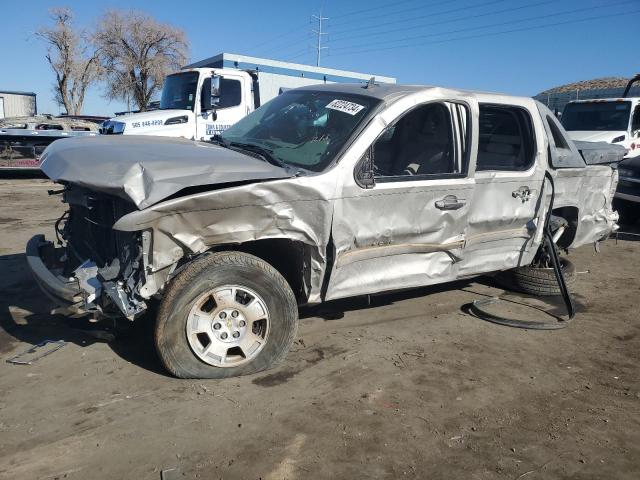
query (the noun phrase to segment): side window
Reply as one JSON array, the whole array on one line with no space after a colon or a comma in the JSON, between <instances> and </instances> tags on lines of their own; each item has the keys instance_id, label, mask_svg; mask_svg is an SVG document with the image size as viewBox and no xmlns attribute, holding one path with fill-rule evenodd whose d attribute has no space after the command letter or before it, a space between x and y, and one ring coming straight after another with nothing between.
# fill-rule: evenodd
<instances>
[{"instance_id":1,"label":"side window","mask_svg":"<svg viewBox=\"0 0 640 480\"><path fill-rule=\"evenodd\" d=\"M492 170L521 171L528 169L534 161L534 142L531 118L525 110L519 107L512 106L480 104L479 113L479 139L476 171Z\"/></svg>"},{"instance_id":2,"label":"side window","mask_svg":"<svg viewBox=\"0 0 640 480\"><path fill-rule=\"evenodd\" d=\"M451 174L462 173L459 157L456 153L454 130L454 121L449 107L443 103L431 103L413 109L387 128L377 140L373 147L374 174L376 179L384 180L385 178Z\"/></svg>"},{"instance_id":3,"label":"side window","mask_svg":"<svg viewBox=\"0 0 640 480\"><path fill-rule=\"evenodd\" d=\"M241 104L241 82L238 80L229 79L225 78L221 78L220 85L220 100L217 108L227 108L236 106Z\"/></svg>"},{"instance_id":4,"label":"side window","mask_svg":"<svg viewBox=\"0 0 640 480\"><path fill-rule=\"evenodd\" d=\"M220 78L220 95L219 102L216 108L219 109L233 107L241 104L242 90L240 81L226 78ZM203 99L211 89L211 78L207 77L203 82L201 90L201 99Z\"/></svg>"},{"instance_id":5,"label":"side window","mask_svg":"<svg viewBox=\"0 0 640 480\"><path fill-rule=\"evenodd\" d=\"M552 135L554 144L555 144L556 148L569 150L570 148L564 136L556 124L553 118L547 116L546 118L550 131Z\"/></svg>"},{"instance_id":6,"label":"side window","mask_svg":"<svg viewBox=\"0 0 640 480\"><path fill-rule=\"evenodd\" d=\"M632 127L630 131L635 132L640 130L640 105L637 105L635 109L632 121Z\"/></svg>"}]
</instances>

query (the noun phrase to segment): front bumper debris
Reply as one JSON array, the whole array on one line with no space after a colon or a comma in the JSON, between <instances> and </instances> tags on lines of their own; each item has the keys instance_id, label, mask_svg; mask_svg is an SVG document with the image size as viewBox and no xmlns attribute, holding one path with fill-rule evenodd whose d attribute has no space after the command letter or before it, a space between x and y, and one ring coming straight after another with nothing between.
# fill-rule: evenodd
<instances>
[{"instance_id":1,"label":"front bumper debris","mask_svg":"<svg viewBox=\"0 0 640 480\"><path fill-rule=\"evenodd\" d=\"M84 262L68 275L63 274L62 260L66 255L63 248L55 248L52 242L46 241L44 235L36 235L27 244L26 251L27 261L33 276L41 290L54 302L57 307L56 311L77 315L91 314L98 317L112 317L121 315L130 320L144 312L147 306L144 301L133 298L127 291L125 282L114 277L107 279L103 278L110 268L100 270L95 263L89 260Z\"/></svg>"},{"instance_id":2,"label":"front bumper debris","mask_svg":"<svg viewBox=\"0 0 640 480\"><path fill-rule=\"evenodd\" d=\"M55 248L51 241L46 241L44 235L39 235L33 236L28 242L26 248L26 257L29 268L36 282L40 288L48 297L52 299L57 306L70 310L75 313L81 313L84 306L84 296L76 279L70 279L61 275L62 270L50 269L44 259L51 259L55 254Z\"/></svg>"}]
</instances>

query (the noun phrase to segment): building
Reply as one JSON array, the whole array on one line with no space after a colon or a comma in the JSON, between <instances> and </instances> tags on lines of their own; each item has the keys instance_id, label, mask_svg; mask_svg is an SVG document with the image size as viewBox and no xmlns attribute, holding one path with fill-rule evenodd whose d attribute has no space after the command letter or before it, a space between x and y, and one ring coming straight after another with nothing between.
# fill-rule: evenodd
<instances>
[{"instance_id":1,"label":"building","mask_svg":"<svg viewBox=\"0 0 640 480\"><path fill-rule=\"evenodd\" d=\"M31 92L3 91L0 90L0 119L4 118L15 117L33 116L37 114L36 94Z\"/></svg>"},{"instance_id":2,"label":"building","mask_svg":"<svg viewBox=\"0 0 640 480\"><path fill-rule=\"evenodd\" d=\"M628 78L618 77L608 77L596 79L580 81L546 90L533 97L555 112L562 112L566 104L570 101L603 98L617 98L621 97L629 80ZM637 85L630 89L629 96L640 97L640 85Z\"/></svg>"},{"instance_id":3,"label":"building","mask_svg":"<svg viewBox=\"0 0 640 480\"><path fill-rule=\"evenodd\" d=\"M293 87L301 87L304 83L299 79L308 79L308 85L317 84L321 82L328 83L366 83L374 76L377 83L397 83L395 78L373 74L348 71L273 60L230 53L222 53L217 55L188 65L183 68L233 68L269 74L266 78L270 82L286 88L289 84ZM268 85L262 85L261 89L268 88Z\"/></svg>"}]
</instances>

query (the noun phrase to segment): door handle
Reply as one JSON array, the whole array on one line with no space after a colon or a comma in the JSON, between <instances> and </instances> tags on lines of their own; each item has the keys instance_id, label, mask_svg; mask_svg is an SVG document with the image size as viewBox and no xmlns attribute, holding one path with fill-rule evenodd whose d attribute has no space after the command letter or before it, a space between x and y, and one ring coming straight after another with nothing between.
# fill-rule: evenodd
<instances>
[{"instance_id":1,"label":"door handle","mask_svg":"<svg viewBox=\"0 0 640 480\"><path fill-rule=\"evenodd\" d=\"M456 210L462 208L466 203L466 199L459 199L454 195L447 195L442 199L435 202L435 207L441 210Z\"/></svg>"},{"instance_id":2,"label":"door handle","mask_svg":"<svg viewBox=\"0 0 640 480\"><path fill-rule=\"evenodd\" d=\"M531 191L528 186L523 186L518 189L519 190L514 190L512 193L512 197L515 198L520 198L523 203L529 200L531 196Z\"/></svg>"}]
</instances>

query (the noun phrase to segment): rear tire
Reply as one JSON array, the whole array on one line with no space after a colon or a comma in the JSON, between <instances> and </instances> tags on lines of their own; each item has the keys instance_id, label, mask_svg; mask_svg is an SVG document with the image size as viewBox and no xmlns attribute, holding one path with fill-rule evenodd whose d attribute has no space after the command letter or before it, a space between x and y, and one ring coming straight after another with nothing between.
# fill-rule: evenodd
<instances>
[{"instance_id":1,"label":"rear tire","mask_svg":"<svg viewBox=\"0 0 640 480\"><path fill-rule=\"evenodd\" d=\"M172 280L166 290L160 306L156 322L155 337L156 349L163 364L170 373L179 378L225 378L258 372L269 368L283 359L294 341L298 323L298 313L296 299L288 283L276 269L258 257L239 252L220 252L202 257L190 264Z\"/></svg>"},{"instance_id":2,"label":"rear tire","mask_svg":"<svg viewBox=\"0 0 640 480\"><path fill-rule=\"evenodd\" d=\"M562 295L559 287L553 268L542 268L531 266L525 266L502 272L496 275L495 280L503 288L532 295L541 296L545 296ZM572 262L563 257L560 262L566 284L569 289L574 285L577 277L575 266Z\"/></svg>"}]
</instances>

